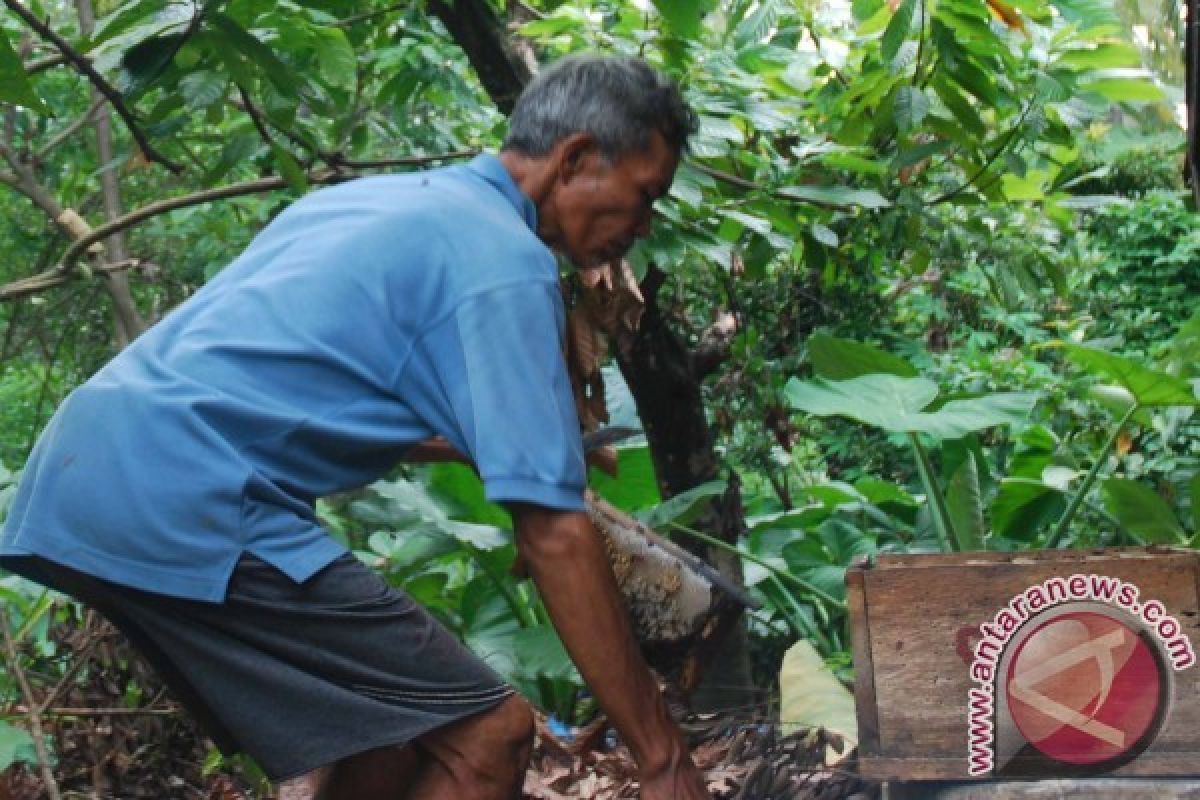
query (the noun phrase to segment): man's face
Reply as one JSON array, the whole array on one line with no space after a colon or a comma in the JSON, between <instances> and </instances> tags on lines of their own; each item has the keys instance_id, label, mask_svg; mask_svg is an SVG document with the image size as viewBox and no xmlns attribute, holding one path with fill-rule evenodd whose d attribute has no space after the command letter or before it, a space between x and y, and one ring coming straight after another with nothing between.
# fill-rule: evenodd
<instances>
[{"instance_id":1,"label":"man's face","mask_svg":"<svg viewBox=\"0 0 1200 800\"><path fill-rule=\"evenodd\" d=\"M636 240L649 235L654 202L669 190L678 161L677 155L656 132L647 150L630 152L610 163L596 147L589 147L576 154L565 166L553 203L557 230L554 243L577 267L590 267L609 262L624 255Z\"/></svg>"}]
</instances>

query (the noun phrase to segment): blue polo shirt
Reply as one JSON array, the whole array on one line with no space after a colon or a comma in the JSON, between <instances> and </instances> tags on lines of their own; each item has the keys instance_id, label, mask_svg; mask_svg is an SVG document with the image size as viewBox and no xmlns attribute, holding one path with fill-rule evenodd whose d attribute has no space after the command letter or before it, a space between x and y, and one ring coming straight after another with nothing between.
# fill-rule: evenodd
<instances>
[{"instance_id":1,"label":"blue polo shirt","mask_svg":"<svg viewBox=\"0 0 1200 800\"><path fill-rule=\"evenodd\" d=\"M317 523L315 499L377 480L414 444L439 433L476 462L490 500L525 502L565 510L582 510L585 473L576 411L563 361L564 314L554 256L536 236L536 210L495 157L484 155L465 165L418 173L360 179L312 193L283 211L224 271L110 362L62 404L31 454L6 522L0 555L34 554L126 586L199 600L220 601L238 558L247 550L301 582L345 551Z\"/></svg>"}]
</instances>

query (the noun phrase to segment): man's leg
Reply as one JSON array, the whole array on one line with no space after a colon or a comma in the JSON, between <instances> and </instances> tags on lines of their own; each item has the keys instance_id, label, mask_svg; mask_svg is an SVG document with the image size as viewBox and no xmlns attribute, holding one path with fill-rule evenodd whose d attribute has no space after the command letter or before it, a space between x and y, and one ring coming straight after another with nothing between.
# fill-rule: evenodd
<instances>
[{"instance_id":1,"label":"man's leg","mask_svg":"<svg viewBox=\"0 0 1200 800\"><path fill-rule=\"evenodd\" d=\"M344 759L324 772L315 800L511 800L518 796L530 755L534 730L531 712L523 699L513 695L493 709L426 734L411 746L376 749Z\"/></svg>"},{"instance_id":2,"label":"man's leg","mask_svg":"<svg viewBox=\"0 0 1200 800\"><path fill-rule=\"evenodd\" d=\"M492 710L452 724L421 737L413 746L425 757L424 766L407 796L407 800L512 800L518 798L531 754L534 734L533 716L527 702L518 696L512 696Z\"/></svg>"}]
</instances>

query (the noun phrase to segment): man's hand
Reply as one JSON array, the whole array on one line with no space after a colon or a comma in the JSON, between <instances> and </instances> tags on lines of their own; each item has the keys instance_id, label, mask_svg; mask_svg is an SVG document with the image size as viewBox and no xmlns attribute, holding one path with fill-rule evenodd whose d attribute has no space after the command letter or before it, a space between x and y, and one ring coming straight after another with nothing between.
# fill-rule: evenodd
<instances>
[{"instance_id":1,"label":"man's hand","mask_svg":"<svg viewBox=\"0 0 1200 800\"><path fill-rule=\"evenodd\" d=\"M538 588L560 638L605 713L628 746L639 766L643 797L647 800L709 800L702 776L692 762L677 725L672 721L666 704L632 634L623 602L602 544L585 513L563 512L530 505L515 504L511 507L519 554Z\"/></svg>"}]
</instances>

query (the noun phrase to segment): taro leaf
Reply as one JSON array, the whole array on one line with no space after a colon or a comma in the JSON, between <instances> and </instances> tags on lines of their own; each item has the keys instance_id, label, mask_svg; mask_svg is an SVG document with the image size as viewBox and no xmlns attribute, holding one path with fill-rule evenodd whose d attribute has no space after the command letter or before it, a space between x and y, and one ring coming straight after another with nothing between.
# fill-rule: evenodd
<instances>
[{"instance_id":1,"label":"taro leaf","mask_svg":"<svg viewBox=\"0 0 1200 800\"><path fill-rule=\"evenodd\" d=\"M889 207L891 203L877 191L868 189L858 189L842 186L793 186L779 189L779 194L820 205L831 206L860 206L867 209L877 209Z\"/></svg>"},{"instance_id":2,"label":"taro leaf","mask_svg":"<svg viewBox=\"0 0 1200 800\"><path fill-rule=\"evenodd\" d=\"M844 380L874 373L885 373L906 377L917 377L917 370L902 359L869 344L834 337L823 334L817 334L810 337L807 344L810 359L818 376L832 380Z\"/></svg>"},{"instance_id":3,"label":"taro leaf","mask_svg":"<svg viewBox=\"0 0 1200 800\"><path fill-rule=\"evenodd\" d=\"M810 642L801 639L785 653L779 680L781 695L780 716L784 734L810 728L822 728L843 737L846 741L841 753L834 752L831 746L826 754L826 764L834 765L843 760L857 744L858 738L854 698L825 664Z\"/></svg>"},{"instance_id":4,"label":"taro leaf","mask_svg":"<svg viewBox=\"0 0 1200 800\"><path fill-rule=\"evenodd\" d=\"M1141 406L1179 406L1200 407L1200 401L1191 385L1186 381L1163 372L1148 368L1130 359L1091 347L1067 344L1066 351L1070 359L1090 372L1113 379L1130 392Z\"/></svg>"},{"instance_id":5,"label":"taro leaf","mask_svg":"<svg viewBox=\"0 0 1200 800\"><path fill-rule=\"evenodd\" d=\"M876 506L898 505L908 507L916 507L917 503L915 498L902 488L894 483L870 477L862 477L853 485L869 502Z\"/></svg>"},{"instance_id":6,"label":"taro leaf","mask_svg":"<svg viewBox=\"0 0 1200 800\"><path fill-rule=\"evenodd\" d=\"M658 504L661 500L649 448L645 446L618 449L618 478L612 478L596 470L591 470L590 485L600 496L619 509L629 512L645 509Z\"/></svg>"},{"instance_id":7,"label":"taro leaf","mask_svg":"<svg viewBox=\"0 0 1200 800\"><path fill-rule=\"evenodd\" d=\"M44 114L51 113L48 108L37 94L27 76L21 59L13 49L5 33L0 29L0 101L23 106Z\"/></svg>"},{"instance_id":8,"label":"taro leaf","mask_svg":"<svg viewBox=\"0 0 1200 800\"><path fill-rule=\"evenodd\" d=\"M648 527L657 529L665 527L673 522L685 525L690 524L703 510L706 500L720 496L726 491L726 481L715 480L706 482L674 496L660 504L636 515Z\"/></svg>"},{"instance_id":9,"label":"taro leaf","mask_svg":"<svg viewBox=\"0 0 1200 800\"><path fill-rule=\"evenodd\" d=\"M544 676L556 680L582 681L577 671L555 630L551 625L544 624L518 630L513 637L518 670L530 677Z\"/></svg>"},{"instance_id":10,"label":"taro leaf","mask_svg":"<svg viewBox=\"0 0 1200 800\"><path fill-rule=\"evenodd\" d=\"M430 493L418 484L403 480L377 482L370 487L384 502L384 511L404 519L402 526L428 532L435 532L452 537L459 542L480 550L490 550L502 547L509 542L509 535L503 530L495 526L454 520ZM360 513L371 509L370 503L356 504L351 506ZM379 519L371 519L378 524ZM411 524L415 518L417 525Z\"/></svg>"},{"instance_id":11,"label":"taro leaf","mask_svg":"<svg viewBox=\"0 0 1200 800\"><path fill-rule=\"evenodd\" d=\"M1178 544L1185 534L1178 520L1166 502L1151 488L1137 481L1125 479L1111 478L1103 482L1104 504L1108 511L1115 516L1122 526L1148 544Z\"/></svg>"},{"instance_id":12,"label":"taro leaf","mask_svg":"<svg viewBox=\"0 0 1200 800\"><path fill-rule=\"evenodd\" d=\"M397 533L381 531L370 535L367 544L373 553L385 559L384 569L388 571L404 571L438 557L459 550L457 544L449 537L424 531Z\"/></svg>"},{"instance_id":13,"label":"taro leaf","mask_svg":"<svg viewBox=\"0 0 1200 800\"><path fill-rule=\"evenodd\" d=\"M982 503L978 473L974 453L968 452L965 458L950 480L946 492L947 509L955 532L963 550L982 550L985 532Z\"/></svg>"},{"instance_id":14,"label":"taro leaf","mask_svg":"<svg viewBox=\"0 0 1200 800\"><path fill-rule=\"evenodd\" d=\"M939 439L955 439L977 430L1021 421L1029 414L1037 398L1036 393L998 393L975 398L952 400L933 412L922 411L935 400L938 392L936 385L924 378L906 378L894 375L870 374L843 381L832 381L820 378L809 381L789 380L784 391L791 405L796 409L821 416L846 416L893 433L924 433Z\"/></svg>"},{"instance_id":15,"label":"taro leaf","mask_svg":"<svg viewBox=\"0 0 1200 800\"><path fill-rule=\"evenodd\" d=\"M6 721L0 721L0 771L6 770L13 764L17 762L24 762L30 764L38 764L37 756L32 736L23 728L12 724Z\"/></svg>"},{"instance_id":16,"label":"taro leaf","mask_svg":"<svg viewBox=\"0 0 1200 800\"><path fill-rule=\"evenodd\" d=\"M442 503L449 516L462 521L487 524L506 529L511 528L511 519L504 511L486 499L483 483L470 467L460 463L446 462L432 464L427 467L427 485Z\"/></svg>"},{"instance_id":17,"label":"taro leaf","mask_svg":"<svg viewBox=\"0 0 1200 800\"><path fill-rule=\"evenodd\" d=\"M1061 493L1037 479L1009 477L1001 481L999 490L991 505L991 518L993 534L999 537L1021 541L1033 541L1039 530L1062 514L1065 508L1065 500Z\"/></svg>"}]
</instances>

